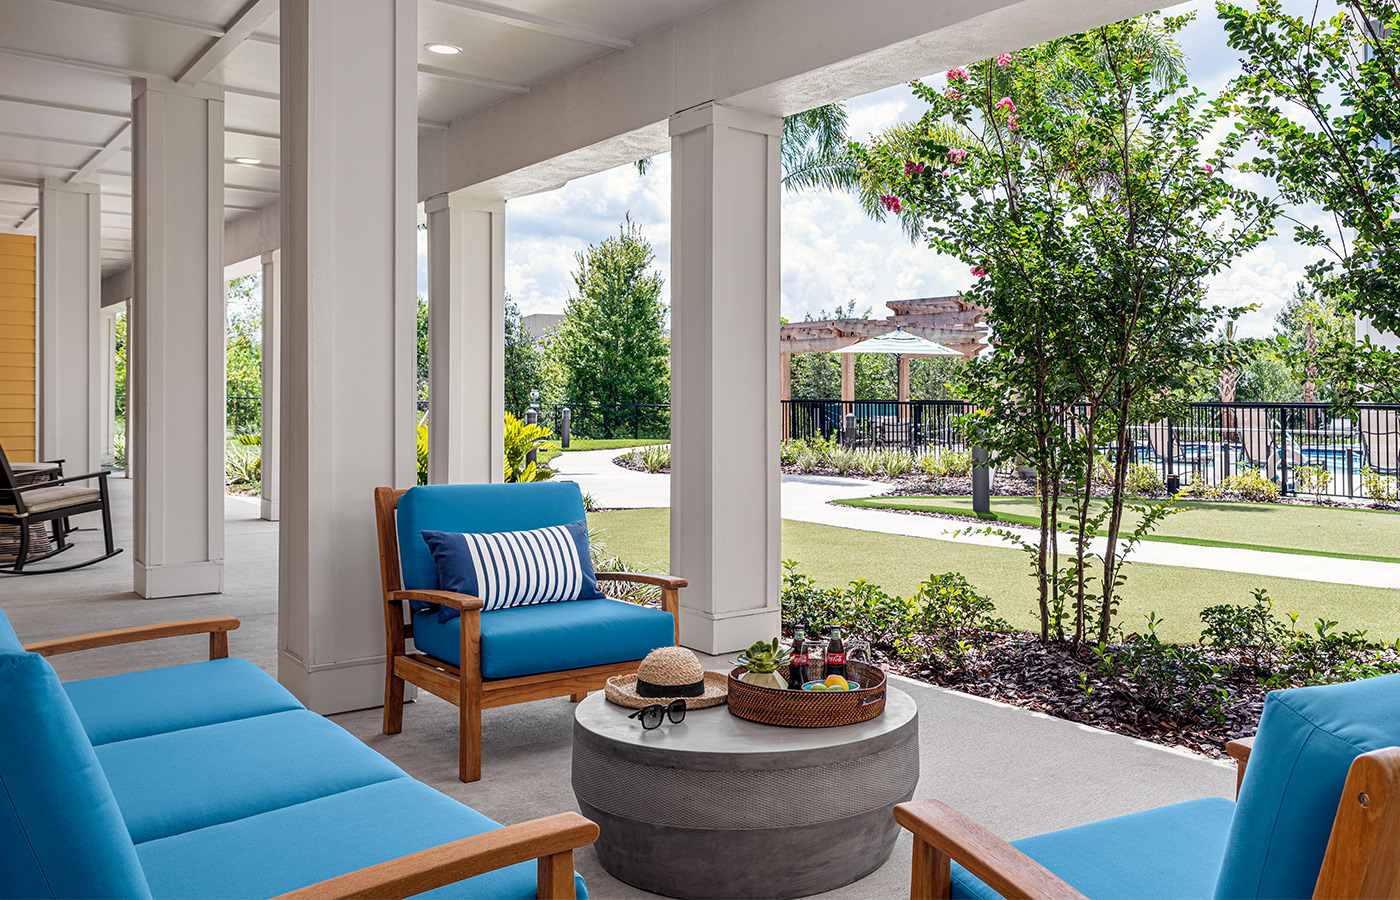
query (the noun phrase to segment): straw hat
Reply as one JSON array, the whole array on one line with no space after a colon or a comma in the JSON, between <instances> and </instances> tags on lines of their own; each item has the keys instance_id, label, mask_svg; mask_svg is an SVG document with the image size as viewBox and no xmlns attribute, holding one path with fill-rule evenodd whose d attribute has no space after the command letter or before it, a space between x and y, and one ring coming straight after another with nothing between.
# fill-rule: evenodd
<instances>
[{"instance_id":1,"label":"straw hat","mask_svg":"<svg viewBox=\"0 0 1400 900\"><path fill-rule=\"evenodd\" d=\"M678 697L685 699L687 709L707 708L727 701L727 677L725 673L704 671L698 659L692 651L682 647L664 647L652 651L641 663L637 673L612 677L605 683L605 695L612 703L633 709L655 704L665 704Z\"/></svg>"}]
</instances>

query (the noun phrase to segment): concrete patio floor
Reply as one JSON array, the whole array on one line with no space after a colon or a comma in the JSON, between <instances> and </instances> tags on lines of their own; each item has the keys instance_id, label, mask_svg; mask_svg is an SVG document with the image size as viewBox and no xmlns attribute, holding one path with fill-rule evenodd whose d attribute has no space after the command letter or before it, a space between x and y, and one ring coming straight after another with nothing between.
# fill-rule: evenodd
<instances>
[{"instance_id":1,"label":"concrete patio floor","mask_svg":"<svg viewBox=\"0 0 1400 900\"><path fill-rule=\"evenodd\" d=\"M919 702L921 733L921 779L915 796L940 798L1010 839L1196 797L1234 795L1233 766L951 691L901 680L899 686ZM0 603L23 640L30 641L151 622L225 614L241 618L243 626L231 635L231 651L275 674L277 613L277 525L259 520L256 502L227 498L226 593L148 601L131 592L131 482L112 479L118 541L128 552L88 569L42 577L0 577ZM417 778L506 824L577 807L570 786L571 704L563 698L486 711L484 718L484 778L475 785L456 781L457 735L455 708L427 695L408 707L402 735L381 735L379 708L336 715L332 719ZM65 680L199 660L208 654L204 639L191 637L56 657L52 662ZM911 839L904 833L889 861L870 877L823 896L850 898L892 898L907 895ZM652 896L609 877L588 848L576 856L593 898ZM95 553L100 536L82 531L73 554ZM726 661L712 658L706 665L721 669Z\"/></svg>"}]
</instances>

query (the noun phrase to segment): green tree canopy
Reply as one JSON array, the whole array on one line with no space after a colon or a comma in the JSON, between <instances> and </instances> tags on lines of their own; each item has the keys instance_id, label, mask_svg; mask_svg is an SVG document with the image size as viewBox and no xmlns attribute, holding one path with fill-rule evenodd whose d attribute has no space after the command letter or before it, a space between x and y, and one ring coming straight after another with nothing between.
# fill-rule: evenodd
<instances>
[{"instance_id":1,"label":"green tree canopy","mask_svg":"<svg viewBox=\"0 0 1400 900\"><path fill-rule=\"evenodd\" d=\"M654 267L655 255L639 226L628 217L616 234L576 255L579 268L573 275L577 291L568 301L565 317L551 345L561 370L566 394L581 434L597 431L597 436L612 437L633 421L635 410L624 408L642 404L665 404L669 402L669 346L664 330L667 311L660 298L663 280Z\"/></svg>"},{"instance_id":2,"label":"green tree canopy","mask_svg":"<svg viewBox=\"0 0 1400 900\"><path fill-rule=\"evenodd\" d=\"M517 305L507 291L505 298L505 340L504 355L505 385L505 410L521 420L530 406L530 390L540 390L545 397L546 387L544 383L545 371L542 348L526 326Z\"/></svg>"}]
</instances>

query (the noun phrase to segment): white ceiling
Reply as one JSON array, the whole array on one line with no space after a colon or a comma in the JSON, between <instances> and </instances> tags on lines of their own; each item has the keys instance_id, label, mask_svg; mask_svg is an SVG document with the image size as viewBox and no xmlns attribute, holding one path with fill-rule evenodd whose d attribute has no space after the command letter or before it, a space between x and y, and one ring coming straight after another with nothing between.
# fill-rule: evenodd
<instances>
[{"instance_id":1,"label":"white ceiling","mask_svg":"<svg viewBox=\"0 0 1400 900\"><path fill-rule=\"evenodd\" d=\"M131 259L131 158L126 142L132 77L153 76L219 85L226 89L225 219L273 204L279 192L278 22L276 0L5 0L0 5L0 230L34 230L40 179L100 182L102 189L102 262L104 276L128 267ZM626 48L644 36L722 3L714 0L419 0L419 131L428 133L599 57ZM421 48L432 41L460 46L464 52L454 56L437 55ZM257 167L230 162L235 156L262 159Z\"/></svg>"}]
</instances>

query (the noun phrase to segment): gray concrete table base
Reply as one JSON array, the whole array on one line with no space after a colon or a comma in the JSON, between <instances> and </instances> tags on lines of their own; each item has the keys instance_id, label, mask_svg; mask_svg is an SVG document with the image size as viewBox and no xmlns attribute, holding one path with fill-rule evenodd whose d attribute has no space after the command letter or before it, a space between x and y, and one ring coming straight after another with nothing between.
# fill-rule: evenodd
<instances>
[{"instance_id":1,"label":"gray concrete table base","mask_svg":"<svg viewBox=\"0 0 1400 900\"><path fill-rule=\"evenodd\" d=\"M690 712L683 724L646 732L598 694L581 703L575 713L572 782L582 812L601 826L595 849L604 868L620 880L652 892L678 898L742 898L746 900L779 900L829 891L862 878L886 862L898 834L891 807L912 797L919 771L917 708L910 697L892 688L884 715L869 722L829 729L792 729L757 724L732 716L725 707Z\"/></svg>"}]
</instances>

